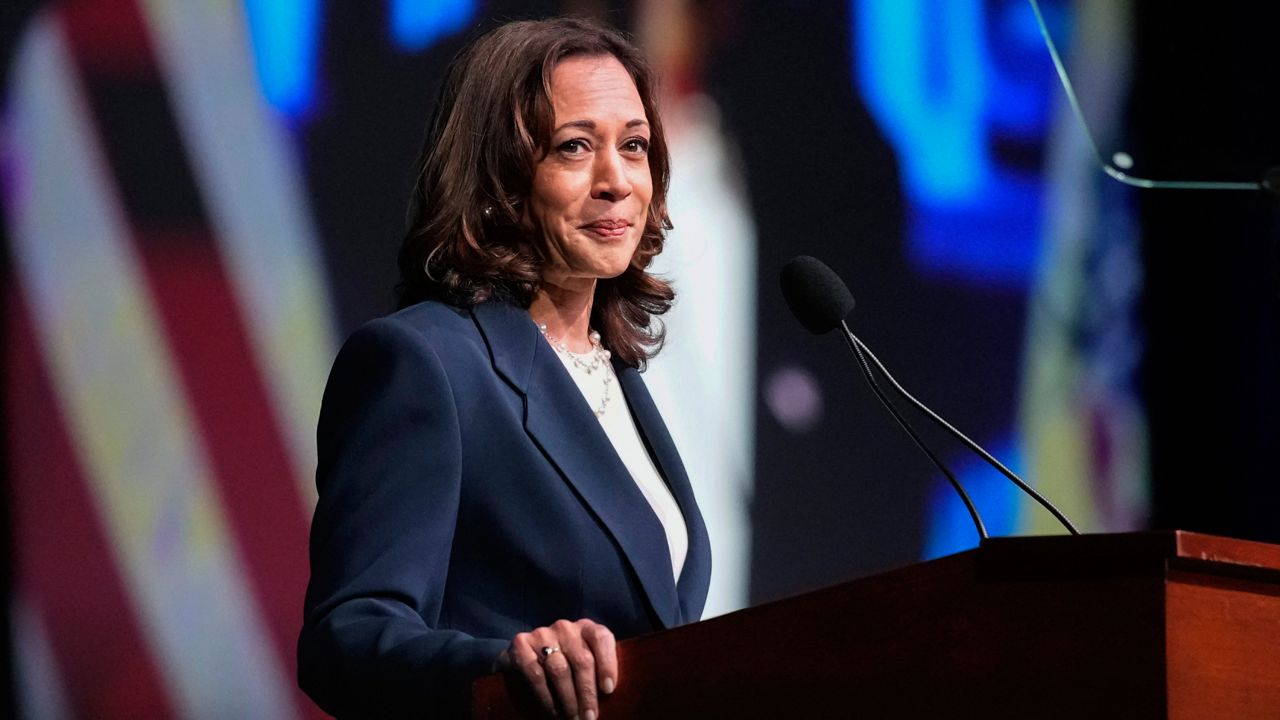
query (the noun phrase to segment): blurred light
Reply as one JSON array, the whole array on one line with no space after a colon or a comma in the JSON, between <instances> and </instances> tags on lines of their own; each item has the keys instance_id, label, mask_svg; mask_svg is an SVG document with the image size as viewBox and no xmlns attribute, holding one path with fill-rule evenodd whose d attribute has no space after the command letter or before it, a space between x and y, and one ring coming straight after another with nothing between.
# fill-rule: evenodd
<instances>
[{"instance_id":1,"label":"blurred light","mask_svg":"<svg viewBox=\"0 0 1280 720\"><path fill-rule=\"evenodd\" d=\"M477 9L475 0L390 0L390 22L393 39L401 49L412 52L423 50L439 39L464 29L474 19Z\"/></svg>"},{"instance_id":2,"label":"blurred light","mask_svg":"<svg viewBox=\"0 0 1280 720\"><path fill-rule=\"evenodd\" d=\"M268 103L291 119L303 118L314 105L318 80L318 51L322 18L319 0L244 0L254 59L261 88ZM411 52L421 51L440 39L464 29L476 16L477 4L474 0L389 0L389 22L391 39L400 49Z\"/></svg>"},{"instance_id":3,"label":"blurred light","mask_svg":"<svg viewBox=\"0 0 1280 720\"><path fill-rule=\"evenodd\" d=\"M1034 16L1020 0L993 3L980 0L851 0L854 77L862 97L899 157L904 194L909 204L908 248L911 259L926 274L956 277L983 285L1025 287L1037 262L1043 219L1041 209L1043 181L1038 159L1048 131L1049 104L1054 78L1048 55L1040 42ZM1070 17L1059 3L1051 3L1056 26Z\"/></svg>"},{"instance_id":4,"label":"blurred light","mask_svg":"<svg viewBox=\"0 0 1280 720\"><path fill-rule=\"evenodd\" d=\"M316 60L320 16L318 0L244 0L254 59L261 88L268 103L290 118L302 117L314 102L316 80Z\"/></svg>"},{"instance_id":5,"label":"blurred light","mask_svg":"<svg viewBox=\"0 0 1280 720\"><path fill-rule=\"evenodd\" d=\"M814 376L803 367L789 366L777 370L768 377L765 384L765 401L777 421L790 431L798 434L811 429L821 418L823 405L821 392Z\"/></svg>"},{"instance_id":6,"label":"blurred light","mask_svg":"<svg viewBox=\"0 0 1280 720\"><path fill-rule=\"evenodd\" d=\"M934 203L963 203L982 190L990 171L983 147L982 112L986 87L985 76L989 63L984 55L981 3L977 0L855 0L855 51L857 79L870 109L893 143L903 163L904 178L909 190L918 197Z\"/></svg>"}]
</instances>

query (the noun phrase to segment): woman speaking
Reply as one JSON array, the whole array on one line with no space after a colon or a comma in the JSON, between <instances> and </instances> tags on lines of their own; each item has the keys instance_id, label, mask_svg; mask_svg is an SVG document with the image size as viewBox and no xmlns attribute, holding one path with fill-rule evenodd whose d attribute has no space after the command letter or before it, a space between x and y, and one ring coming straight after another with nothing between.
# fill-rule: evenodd
<instances>
[{"instance_id":1,"label":"woman speaking","mask_svg":"<svg viewBox=\"0 0 1280 720\"><path fill-rule=\"evenodd\" d=\"M599 698L621 682L613 641L699 619L706 598L711 566L708 537L678 453L638 373L663 341L654 318L669 309L675 293L646 270L664 243L669 159L649 66L620 34L584 21L563 19L507 24L479 38L453 61L421 157L407 235L400 252L401 311L363 326L344 344L329 378L319 424L318 502L311 533L311 575L299 648L300 684L322 708L338 716L454 715L464 710L471 680L501 668L523 680L549 713L595 719Z\"/></svg>"}]
</instances>

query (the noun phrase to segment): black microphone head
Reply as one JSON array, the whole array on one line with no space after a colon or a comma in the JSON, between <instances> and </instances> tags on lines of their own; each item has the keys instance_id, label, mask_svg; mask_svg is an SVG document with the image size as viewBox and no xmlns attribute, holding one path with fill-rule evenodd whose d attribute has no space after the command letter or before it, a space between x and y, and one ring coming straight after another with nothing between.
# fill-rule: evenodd
<instances>
[{"instance_id":1,"label":"black microphone head","mask_svg":"<svg viewBox=\"0 0 1280 720\"><path fill-rule=\"evenodd\" d=\"M781 288L785 299L791 311L802 325L814 334L823 334L837 327L849 314L855 306L854 298L845 284L834 271L820 261L810 256L797 256L784 265L780 274Z\"/></svg>"}]
</instances>

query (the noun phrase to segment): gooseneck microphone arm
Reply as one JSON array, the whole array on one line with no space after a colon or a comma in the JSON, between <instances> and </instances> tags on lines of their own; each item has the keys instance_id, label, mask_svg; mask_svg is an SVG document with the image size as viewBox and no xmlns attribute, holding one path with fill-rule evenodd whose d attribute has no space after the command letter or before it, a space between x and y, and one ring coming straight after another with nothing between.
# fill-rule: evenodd
<instances>
[{"instance_id":1,"label":"gooseneck microphone arm","mask_svg":"<svg viewBox=\"0 0 1280 720\"><path fill-rule=\"evenodd\" d=\"M889 382L899 395L908 401L934 422L959 440L995 468L1047 510L1073 535L1080 535L1079 531L1068 518L1049 501L979 445L938 415L903 388L870 349L858 338L852 332L845 321L841 319L840 324L846 340L858 358L865 375L870 372L862 353L869 357L879 371ZM970 505L968 497L951 474L947 473L948 477L960 492L968 507ZM976 518L976 511L970 507L971 514ZM877 388L877 396L885 401ZM986 538L985 531L980 529L980 533ZM932 458L933 454L925 450ZM894 411L895 418L899 415Z\"/></svg>"},{"instance_id":2,"label":"gooseneck microphone arm","mask_svg":"<svg viewBox=\"0 0 1280 720\"><path fill-rule=\"evenodd\" d=\"M884 394L864 356L860 343L845 326L845 339L856 358L863 374L877 398L894 418L902 429L909 435L916 445L946 477L961 499L977 530L980 540L984 541L988 539L988 532L973 501L957 478L925 444L910 424Z\"/></svg>"}]
</instances>

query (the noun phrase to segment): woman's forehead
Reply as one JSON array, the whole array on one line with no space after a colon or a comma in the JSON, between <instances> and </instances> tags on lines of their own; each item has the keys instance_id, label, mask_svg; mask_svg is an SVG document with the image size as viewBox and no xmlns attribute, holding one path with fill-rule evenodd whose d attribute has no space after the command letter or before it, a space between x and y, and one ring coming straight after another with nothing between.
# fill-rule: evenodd
<instances>
[{"instance_id":1,"label":"woman's forehead","mask_svg":"<svg viewBox=\"0 0 1280 720\"><path fill-rule=\"evenodd\" d=\"M593 121L618 120L624 123L646 119L645 108L633 78L619 60L611 55L597 56L572 56L558 63L552 72L550 88L556 127L579 120Z\"/></svg>"}]
</instances>

